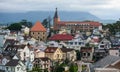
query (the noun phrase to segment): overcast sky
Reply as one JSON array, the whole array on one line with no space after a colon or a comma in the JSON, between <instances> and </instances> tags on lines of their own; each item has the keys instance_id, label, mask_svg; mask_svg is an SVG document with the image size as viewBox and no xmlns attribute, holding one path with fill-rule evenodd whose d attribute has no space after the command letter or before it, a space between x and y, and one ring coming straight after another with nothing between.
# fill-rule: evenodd
<instances>
[{"instance_id":1,"label":"overcast sky","mask_svg":"<svg viewBox=\"0 0 120 72\"><path fill-rule=\"evenodd\" d=\"M89 12L95 15L100 18L105 19L113 19L118 20L120 16L120 0L0 0L0 12L21 12L36 11L44 11L42 10L47 11L54 11L56 7L57 7L59 11L84 11Z\"/></svg>"}]
</instances>

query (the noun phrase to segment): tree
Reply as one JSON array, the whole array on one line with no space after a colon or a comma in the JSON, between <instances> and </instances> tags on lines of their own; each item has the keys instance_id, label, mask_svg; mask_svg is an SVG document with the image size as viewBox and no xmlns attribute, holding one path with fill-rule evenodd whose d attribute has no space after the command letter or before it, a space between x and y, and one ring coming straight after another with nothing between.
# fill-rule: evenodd
<instances>
[{"instance_id":1,"label":"tree","mask_svg":"<svg viewBox=\"0 0 120 72\"><path fill-rule=\"evenodd\" d=\"M31 70L33 71L27 71L30 72L42 72L42 71L39 67L35 67Z\"/></svg>"},{"instance_id":2,"label":"tree","mask_svg":"<svg viewBox=\"0 0 120 72\"><path fill-rule=\"evenodd\" d=\"M20 31L22 27L23 26L19 23L15 23L11 24L8 28L9 30Z\"/></svg>"},{"instance_id":3,"label":"tree","mask_svg":"<svg viewBox=\"0 0 120 72\"><path fill-rule=\"evenodd\" d=\"M50 30L51 24L51 20L52 20L50 16L49 17L44 19L42 22L42 23L45 28L49 28Z\"/></svg>"},{"instance_id":4,"label":"tree","mask_svg":"<svg viewBox=\"0 0 120 72\"><path fill-rule=\"evenodd\" d=\"M32 27L32 22L26 21L28 20L23 19L20 23L20 24L30 28Z\"/></svg>"},{"instance_id":5,"label":"tree","mask_svg":"<svg viewBox=\"0 0 120 72\"><path fill-rule=\"evenodd\" d=\"M69 70L69 72L78 72L78 68L77 64L71 63Z\"/></svg>"},{"instance_id":6,"label":"tree","mask_svg":"<svg viewBox=\"0 0 120 72\"><path fill-rule=\"evenodd\" d=\"M47 18L45 19L44 19L42 23L45 28L48 28L48 22Z\"/></svg>"}]
</instances>

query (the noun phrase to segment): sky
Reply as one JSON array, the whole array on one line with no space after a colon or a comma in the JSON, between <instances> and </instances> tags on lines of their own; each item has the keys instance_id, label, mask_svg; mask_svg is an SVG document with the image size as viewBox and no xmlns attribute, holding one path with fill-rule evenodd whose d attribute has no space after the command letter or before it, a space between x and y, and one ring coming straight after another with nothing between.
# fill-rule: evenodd
<instances>
[{"instance_id":1,"label":"sky","mask_svg":"<svg viewBox=\"0 0 120 72\"><path fill-rule=\"evenodd\" d=\"M59 11L83 11L92 13L92 14L97 16L98 17L102 19L111 19L118 20L120 16L120 0L0 0L0 12L22 12L37 11L54 11L56 7L57 7Z\"/></svg>"}]
</instances>

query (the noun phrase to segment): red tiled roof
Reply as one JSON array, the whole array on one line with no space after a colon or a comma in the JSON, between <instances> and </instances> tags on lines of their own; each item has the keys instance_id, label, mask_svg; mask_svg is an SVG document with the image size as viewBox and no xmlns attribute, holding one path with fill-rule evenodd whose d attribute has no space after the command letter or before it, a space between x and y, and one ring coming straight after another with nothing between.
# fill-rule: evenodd
<instances>
[{"instance_id":1,"label":"red tiled roof","mask_svg":"<svg viewBox=\"0 0 120 72\"><path fill-rule=\"evenodd\" d=\"M45 27L42 25L40 21L37 21L33 27L32 26L31 31L46 31Z\"/></svg>"},{"instance_id":2,"label":"red tiled roof","mask_svg":"<svg viewBox=\"0 0 120 72\"><path fill-rule=\"evenodd\" d=\"M45 49L45 53L54 53L57 49L57 47L48 47Z\"/></svg>"},{"instance_id":3,"label":"red tiled roof","mask_svg":"<svg viewBox=\"0 0 120 72\"><path fill-rule=\"evenodd\" d=\"M72 40L74 37L72 35L66 34L56 34L54 35L48 39L51 40L64 40L62 41L67 40Z\"/></svg>"},{"instance_id":4,"label":"red tiled roof","mask_svg":"<svg viewBox=\"0 0 120 72\"><path fill-rule=\"evenodd\" d=\"M57 23L62 25L63 23L63 25L66 24L80 24L80 25L84 24L88 24L94 26L100 26L102 25L98 22L90 21L82 21L84 22L76 21L60 21Z\"/></svg>"}]
</instances>

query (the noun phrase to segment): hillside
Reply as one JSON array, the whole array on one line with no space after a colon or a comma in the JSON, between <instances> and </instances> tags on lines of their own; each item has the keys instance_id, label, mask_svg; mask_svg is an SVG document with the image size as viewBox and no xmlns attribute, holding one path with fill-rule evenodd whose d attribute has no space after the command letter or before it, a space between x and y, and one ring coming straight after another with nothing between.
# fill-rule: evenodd
<instances>
[{"instance_id":1,"label":"hillside","mask_svg":"<svg viewBox=\"0 0 120 72\"><path fill-rule=\"evenodd\" d=\"M19 13L0 13L0 23L11 23L21 21L23 19L25 19L32 22L36 22L37 20L42 21L43 21L43 19L47 18L49 15L52 19L54 15L54 12L50 11L51 12L47 11L35 11L33 12ZM99 21L103 23L111 23L116 21L112 20L103 20L92 14L88 12L73 12L75 11L71 12L65 11L60 11L59 14L61 20L68 21L74 21L72 20L76 21L80 21L89 20Z\"/></svg>"}]
</instances>

